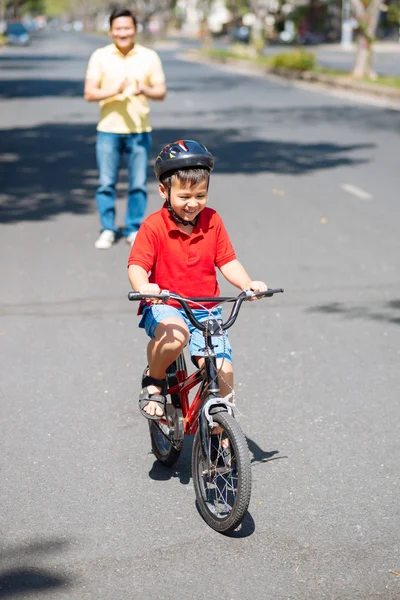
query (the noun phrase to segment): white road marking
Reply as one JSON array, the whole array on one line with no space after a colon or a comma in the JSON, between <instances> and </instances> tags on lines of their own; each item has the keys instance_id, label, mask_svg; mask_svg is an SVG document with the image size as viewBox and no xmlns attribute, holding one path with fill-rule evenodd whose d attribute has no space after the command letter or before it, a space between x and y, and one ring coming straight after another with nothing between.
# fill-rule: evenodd
<instances>
[{"instance_id":1,"label":"white road marking","mask_svg":"<svg viewBox=\"0 0 400 600\"><path fill-rule=\"evenodd\" d=\"M341 188L347 192L363 200L369 200L373 199L373 196L367 192L356 186L351 184L343 184L342 183Z\"/></svg>"}]
</instances>

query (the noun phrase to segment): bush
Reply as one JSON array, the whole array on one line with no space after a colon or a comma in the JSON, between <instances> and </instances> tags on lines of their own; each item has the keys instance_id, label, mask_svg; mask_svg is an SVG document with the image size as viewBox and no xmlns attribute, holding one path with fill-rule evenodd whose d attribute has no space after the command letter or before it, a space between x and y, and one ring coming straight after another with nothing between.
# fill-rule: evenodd
<instances>
[{"instance_id":1,"label":"bush","mask_svg":"<svg viewBox=\"0 0 400 600\"><path fill-rule=\"evenodd\" d=\"M312 71L316 66L316 59L313 53L302 50L296 50L291 52L282 52L270 58L268 62L269 66L273 68L282 68L303 71Z\"/></svg>"}]
</instances>

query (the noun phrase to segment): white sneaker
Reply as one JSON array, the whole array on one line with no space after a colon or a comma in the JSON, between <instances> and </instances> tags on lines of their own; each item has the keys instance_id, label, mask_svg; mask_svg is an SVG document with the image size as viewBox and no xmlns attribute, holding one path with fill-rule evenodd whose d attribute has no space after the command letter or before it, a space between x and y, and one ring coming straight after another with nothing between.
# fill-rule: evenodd
<instances>
[{"instance_id":1,"label":"white sneaker","mask_svg":"<svg viewBox=\"0 0 400 600\"><path fill-rule=\"evenodd\" d=\"M135 240L137 235L137 231L135 231L128 235L126 238L127 243L131 245L132 246Z\"/></svg>"},{"instance_id":2,"label":"white sneaker","mask_svg":"<svg viewBox=\"0 0 400 600\"><path fill-rule=\"evenodd\" d=\"M115 235L114 231L110 230L103 230L99 237L96 241L94 246L98 249L107 249L111 248L111 247L115 241Z\"/></svg>"}]
</instances>

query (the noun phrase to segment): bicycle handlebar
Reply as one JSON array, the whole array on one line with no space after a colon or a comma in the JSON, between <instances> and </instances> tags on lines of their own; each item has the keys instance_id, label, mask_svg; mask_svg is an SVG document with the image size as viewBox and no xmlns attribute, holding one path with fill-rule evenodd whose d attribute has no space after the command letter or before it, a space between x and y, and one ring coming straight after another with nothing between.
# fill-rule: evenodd
<instances>
[{"instance_id":1,"label":"bicycle handlebar","mask_svg":"<svg viewBox=\"0 0 400 600\"><path fill-rule=\"evenodd\" d=\"M218 304L225 302L233 302L232 311L227 321L221 324L222 331L230 328L235 322L243 302L255 297L261 298L264 297L271 297L275 294L284 292L283 288L275 288L269 289L265 292L254 293L248 290L242 292L236 297L209 297L184 298L167 290L163 290L160 294L141 294L137 292L128 292L128 299L131 301L139 301L149 299L159 299L166 303L171 299L180 303L186 315L193 326L203 332L207 330L207 326L197 320L193 313L192 309L190 308L189 303L197 303L214 302Z\"/></svg>"}]
</instances>

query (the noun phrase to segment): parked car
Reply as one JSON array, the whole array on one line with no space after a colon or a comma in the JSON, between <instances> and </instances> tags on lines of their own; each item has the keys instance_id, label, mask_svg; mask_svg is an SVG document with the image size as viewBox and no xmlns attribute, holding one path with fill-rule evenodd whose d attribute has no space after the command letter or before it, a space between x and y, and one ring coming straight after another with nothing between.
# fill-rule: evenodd
<instances>
[{"instance_id":1,"label":"parked car","mask_svg":"<svg viewBox=\"0 0 400 600\"><path fill-rule=\"evenodd\" d=\"M28 32L24 25L16 22L17 23L8 23L5 34L6 35L7 43L10 45L27 46L30 42L30 37Z\"/></svg>"},{"instance_id":2,"label":"parked car","mask_svg":"<svg viewBox=\"0 0 400 600\"><path fill-rule=\"evenodd\" d=\"M242 25L237 25L239 26L235 26L231 33L231 39L233 43L236 42L240 42L246 44L250 43L251 32L250 28L248 26Z\"/></svg>"}]
</instances>

